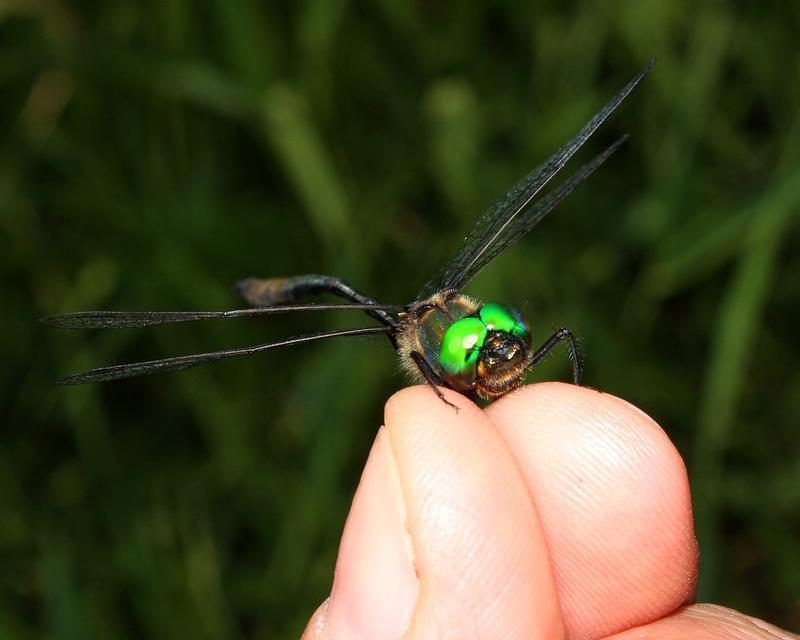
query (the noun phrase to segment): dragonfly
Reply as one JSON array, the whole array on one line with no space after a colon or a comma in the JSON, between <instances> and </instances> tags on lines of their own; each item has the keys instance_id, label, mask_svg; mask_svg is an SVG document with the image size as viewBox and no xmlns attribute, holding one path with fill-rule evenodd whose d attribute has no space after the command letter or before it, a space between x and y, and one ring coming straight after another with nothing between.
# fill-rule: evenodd
<instances>
[{"instance_id":1,"label":"dragonfly","mask_svg":"<svg viewBox=\"0 0 800 640\"><path fill-rule=\"evenodd\" d=\"M581 363L573 331L561 327L534 350L529 323L517 308L498 302L483 303L462 293L463 288L486 266L524 236L593 173L619 148L628 135L619 138L557 187L539 198L540 192L628 96L654 65L652 59L561 148L507 190L478 220L462 242L454 257L421 288L414 301L406 305L382 304L360 292L340 277L315 274L273 278L246 278L235 286L251 307L226 311L85 311L42 317L43 324L62 329L101 329L138 328L190 321L246 317L295 312L343 310L362 310L378 323L374 326L324 331L246 347L95 368L60 379L59 384L99 383L152 373L180 370L207 363L260 353L271 349L345 336L386 335L398 354L401 366L415 382L429 385L440 399L451 406L440 388L450 388L474 400L491 401L522 385L528 371L561 343L565 342L572 367L572 383L581 385ZM327 293L348 301L340 304L302 303L307 297Z\"/></svg>"}]
</instances>

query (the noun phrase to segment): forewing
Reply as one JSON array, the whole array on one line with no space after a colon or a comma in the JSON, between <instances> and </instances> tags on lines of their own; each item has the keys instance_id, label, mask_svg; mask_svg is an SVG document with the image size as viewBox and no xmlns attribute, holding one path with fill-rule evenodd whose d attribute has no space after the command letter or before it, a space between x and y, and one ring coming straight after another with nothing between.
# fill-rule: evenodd
<instances>
[{"instance_id":1,"label":"forewing","mask_svg":"<svg viewBox=\"0 0 800 640\"><path fill-rule=\"evenodd\" d=\"M489 263L526 234L564 199L582 183L599 167L607 160L628 137L626 134L594 158L555 190L551 191L534 205L526 209L524 213L513 220L494 241L488 249L479 256L461 276L454 288L462 288Z\"/></svg>"},{"instance_id":2,"label":"forewing","mask_svg":"<svg viewBox=\"0 0 800 640\"><path fill-rule=\"evenodd\" d=\"M426 283L416 298L424 299L438 291L448 289L459 289L484 266L490 261L483 258L500 238L505 239L507 247L520 237L511 238L506 230L510 226L514 226L518 234L523 235L534 225L512 225L517 216L527 208L538 193L592 135L605 120L623 101L655 64L653 59L592 118L575 136L544 162L516 183L479 218L475 226L465 238L455 256L439 273ZM551 206L537 218L536 223L554 207ZM494 252L491 257L495 257L500 252Z\"/></svg>"},{"instance_id":3,"label":"forewing","mask_svg":"<svg viewBox=\"0 0 800 640\"><path fill-rule=\"evenodd\" d=\"M39 321L53 328L74 329L137 328L197 320L220 319L257 316L300 311L363 310L397 310L401 308L396 305L355 304L300 304L221 311L173 312L162 312L90 311L70 313L43 317Z\"/></svg>"}]
</instances>

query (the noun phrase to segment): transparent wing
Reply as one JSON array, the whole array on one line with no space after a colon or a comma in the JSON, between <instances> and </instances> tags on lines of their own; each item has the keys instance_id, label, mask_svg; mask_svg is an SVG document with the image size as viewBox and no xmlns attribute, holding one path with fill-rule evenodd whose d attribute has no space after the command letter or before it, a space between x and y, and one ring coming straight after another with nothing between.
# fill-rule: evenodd
<instances>
[{"instance_id":1,"label":"transparent wing","mask_svg":"<svg viewBox=\"0 0 800 640\"><path fill-rule=\"evenodd\" d=\"M624 135L600 154L586 164L568 180L563 183L556 189L548 194L525 212L525 214L514 219L493 242L490 247L477 258L466 271L462 273L459 280L451 287L459 289L463 287L489 263L526 234L576 188L582 183L600 166L607 160L628 137Z\"/></svg>"},{"instance_id":2,"label":"transparent wing","mask_svg":"<svg viewBox=\"0 0 800 640\"><path fill-rule=\"evenodd\" d=\"M258 316L297 311L364 310L400 310L401 306L393 305L359 304L304 304L253 308L225 311L171 312L158 312L90 311L48 316L41 318L40 322L54 328L78 329L136 328L196 320L217 319Z\"/></svg>"},{"instance_id":3,"label":"transparent wing","mask_svg":"<svg viewBox=\"0 0 800 640\"><path fill-rule=\"evenodd\" d=\"M544 213L540 213L534 224L512 224L519 214L527 209L537 194L591 136L604 121L623 101L650 70L655 61L651 61L622 89L569 141L543 163L515 184L478 219L476 225L465 238L455 256L439 273L426 283L416 298L425 299L437 291L448 289L459 289L490 261L483 258L500 238L505 240L504 249L518 239L509 237L507 230L511 225L521 236L553 208L549 207ZM496 257L500 251L495 251L491 257Z\"/></svg>"},{"instance_id":4,"label":"transparent wing","mask_svg":"<svg viewBox=\"0 0 800 640\"><path fill-rule=\"evenodd\" d=\"M185 369L199 365L231 358L250 355L271 349L340 336L350 336L389 333L393 330L387 326L372 327L329 331L293 337L283 340L255 346L168 358L143 362L102 367L83 372L59 380L58 384L68 385L103 382L164 371L173 371Z\"/></svg>"}]
</instances>

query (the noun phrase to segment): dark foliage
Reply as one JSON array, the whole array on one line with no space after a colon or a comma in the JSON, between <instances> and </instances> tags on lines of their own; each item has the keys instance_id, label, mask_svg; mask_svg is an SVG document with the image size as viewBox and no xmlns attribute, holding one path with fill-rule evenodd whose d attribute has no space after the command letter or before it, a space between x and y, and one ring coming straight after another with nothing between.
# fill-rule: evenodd
<instances>
[{"instance_id":1,"label":"dark foliage","mask_svg":"<svg viewBox=\"0 0 800 640\"><path fill-rule=\"evenodd\" d=\"M0 638L284 638L296 635L327 591L344 516L388 394L405 384L385 337L348 338L104 386L54 387L55 378L94 366L241 346L364 323L357 312L254 318L88 333L45 330L37 316L96 308L135 310L221 310L241 306L229 285L242 277L320 272L341 275L384 303L406 303L453 252L474 220L503 190L556 149L652 56L659 61L651 74L566 171L570 172L624 132L632 134L625 146L534 232L484 271L467 292L525 307L536 339L565 324L581 335L588 383L637 403L665 427L688 460L703 560L700 598L727 604L789 627L800 627L800 460L799 452L800 166L800 12L793 3L701 3L667 0L619 3L351 3L317 0L300 3L226 2L12 1L0 5L0 272L4 323L0 345L3 433L0 449ZM566 359L550 358L530 379L569 378Z\"/></svg>"}]
</instances>

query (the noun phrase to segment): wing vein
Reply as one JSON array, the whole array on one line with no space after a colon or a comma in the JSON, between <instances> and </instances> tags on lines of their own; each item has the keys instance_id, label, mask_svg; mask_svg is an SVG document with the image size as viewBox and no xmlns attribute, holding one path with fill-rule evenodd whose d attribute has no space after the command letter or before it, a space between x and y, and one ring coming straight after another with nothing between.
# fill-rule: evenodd
<instances>
[{"instance_id":1,"label":"wing vein","mask_svg":"<svg viewBox=\"0 0 800 640\"><path fill-rule=\"evenodd\" d=\"M355 304L306 304L251 308L226 311L182 311L176 312L140 311L86 311L41 317L40 322L54 328L71 329L138 328L173 323L199 320L249 317L299 311L366 310L399 310L403 308L399 305Z\"/></svg>"}]
</instances>

